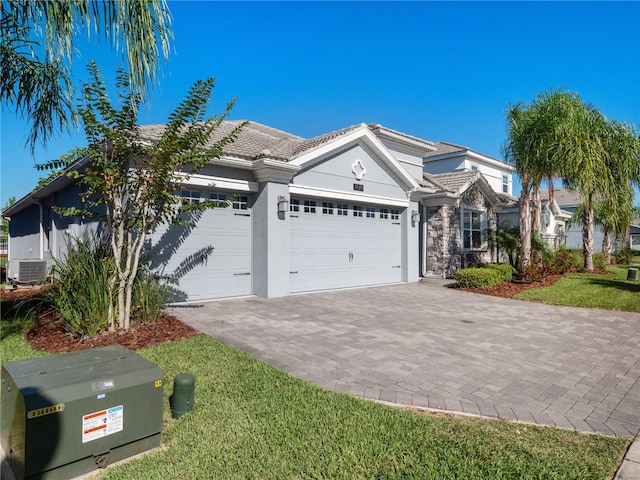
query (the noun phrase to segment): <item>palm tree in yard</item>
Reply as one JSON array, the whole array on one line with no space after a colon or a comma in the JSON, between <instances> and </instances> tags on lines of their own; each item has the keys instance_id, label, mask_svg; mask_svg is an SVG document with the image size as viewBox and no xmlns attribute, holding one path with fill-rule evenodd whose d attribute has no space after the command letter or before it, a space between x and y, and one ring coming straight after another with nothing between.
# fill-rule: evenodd
<instances>
[{"instance_id":1,"label":"palm tree in yard","mask_svg":"<svg viewBox=\"0 0 640 480\"><path fill-rule=\"evenodd\" d=\"M145 96L150 85L155 81L160 59L168 57L172 35L170 28L171 19L166 0L109 0L101 1L79 0L2 0L0 7L0 102L31 122L28 143L33 151L37 139L44 143L52 134L67 129L75 121L73 84L71 70L73 55L80 33L102 37L114 50L123 50L131 85Z\"/></svg>"},{"instance_id":2,"label":"palm tree in yard","mask_svg":"<svg viewBox=\"0 0 640 480\"><path fill-rule=\"evenodd\" d=\"M640 152L640 142L634 127L629 124L607 120L601 112L586 104L576 97L571 110L571 114L563 124L563 128L555 149L557 155L566 159L566 166L562 176L565 183L580 192L583 223L582 229L585 269L593 270L593 235L597 208L608 233L619 233L630 220L633 202L633 191L630 183L638 184L639 178L638 156Z\"/></svg>"}]
</instances>

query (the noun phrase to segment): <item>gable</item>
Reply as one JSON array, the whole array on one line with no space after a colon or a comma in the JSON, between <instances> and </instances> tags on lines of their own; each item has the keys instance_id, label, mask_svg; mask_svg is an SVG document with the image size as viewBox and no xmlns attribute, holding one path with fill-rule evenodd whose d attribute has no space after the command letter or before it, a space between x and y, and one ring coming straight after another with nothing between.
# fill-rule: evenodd
<instances>
[{"instance_id":1,"label":"gable","mask_svg":"<svg viewBox=\"0 0 640 480\"><path fill-rule=\"evenodd\" d=\"M368 148L360 143L354 143L335 151L316 162L310 162L297 173L292 180L292 184L335 193L339 192L358 195L398 199L406 201L407 197L405 187L401 184L402 182L388 167L385 163Z\"/></svg>"}]
</instances>

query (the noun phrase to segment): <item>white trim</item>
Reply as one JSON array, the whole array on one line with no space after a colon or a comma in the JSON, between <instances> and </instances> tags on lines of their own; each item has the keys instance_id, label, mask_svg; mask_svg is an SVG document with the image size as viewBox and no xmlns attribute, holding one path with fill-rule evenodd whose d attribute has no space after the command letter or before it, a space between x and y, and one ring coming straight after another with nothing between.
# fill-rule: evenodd
<instances>
[{"instance_id":1,"label":"white trim","mask_svg":"<svg viewBox=\"0 0 640 480\"><path fill-rule=\"evenodd\" d=\"M327 189L317 187L289 184L289 191L290 195L305 196L319 198L326 198L338 200L342 200L348 202L365 203L379 205L385 205L401 207L408 207L410 203L409 199L401 200L396 198L382 197L363 194L346 192L337 190Z\"/></svg>"},{"instance_id":2,"label":"white trim","mask_svg":"<svg viewBox=\"0 0 640 480\"><path fill-rule=\"evenodd\" d=\"M189 179L178 183L184 186L189 186L206 187L216 189L249 192L258 192L258 183L244 180L233 179L196 174L195 175L191 175ZM178 172L175 174L179 177L185 177L186 173Z\"/></svg>"}]
</instances>

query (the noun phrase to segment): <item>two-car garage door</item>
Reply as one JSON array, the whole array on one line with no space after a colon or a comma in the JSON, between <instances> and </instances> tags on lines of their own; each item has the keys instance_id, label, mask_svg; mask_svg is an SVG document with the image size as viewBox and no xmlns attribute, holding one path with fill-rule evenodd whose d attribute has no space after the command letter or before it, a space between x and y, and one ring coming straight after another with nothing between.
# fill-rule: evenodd
<instances>
[{"instance_id":1,"label":"two-car garage door","mask_svg":"<svg viewBox=\"0 0 640 480\"><path fill-rule=\"evenodd\" d=\"M291 292L299 292L400 282L402 278L400 208L391 206L385 207L328 200L298 198L292 197L290 205L290 266Z\"/></svg>"}]
</instances>

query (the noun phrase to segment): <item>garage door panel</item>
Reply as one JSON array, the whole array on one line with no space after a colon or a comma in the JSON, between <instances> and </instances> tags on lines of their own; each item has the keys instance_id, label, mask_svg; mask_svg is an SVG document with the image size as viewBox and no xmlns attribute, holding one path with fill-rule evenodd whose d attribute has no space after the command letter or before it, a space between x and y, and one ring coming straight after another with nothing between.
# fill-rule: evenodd
<instances>
[{"instance_id":1,"label":"garage door panel","mask_svg":"<svg viewBox=\"0 0 640 480\"><path fill-rule=\"evenodd\" d=\"M164 261L163 273L168 276L178 274L178 283L175 289L178 293L176 298L180 300L198 300L248 295L252 293L251 270L251 219L249 209L238 215L236 210L228 207L205 210L192 227L163 227L152 235L152 241L162 238L163 243L169 245L164 250L172 250Z\"/></svg>"},{"instance_id":2,"label":"garage door panel","mask_svg":"<svg viewBox=\"0 0 640 480\"><path fill-rule=\"evenodd\" d=\"M401 281L401 230L398 220L379 218L379 211L376 211L376 218L358 217L353 216L353 205L349 205L347 216L330 215L321 214L322 210L314 214L300 212L290 217L291 233L291 292L298 292L389 283Z\"/></svg>"}]
</instances>

